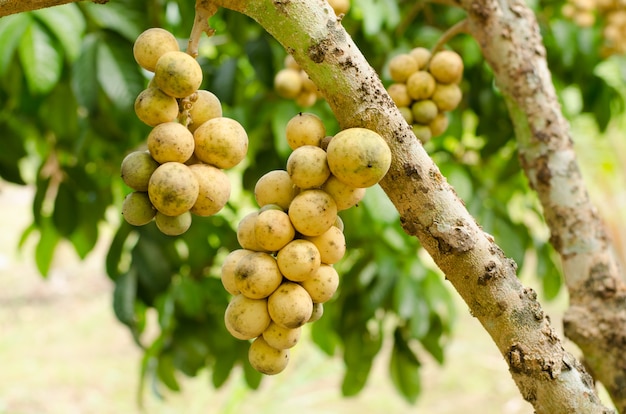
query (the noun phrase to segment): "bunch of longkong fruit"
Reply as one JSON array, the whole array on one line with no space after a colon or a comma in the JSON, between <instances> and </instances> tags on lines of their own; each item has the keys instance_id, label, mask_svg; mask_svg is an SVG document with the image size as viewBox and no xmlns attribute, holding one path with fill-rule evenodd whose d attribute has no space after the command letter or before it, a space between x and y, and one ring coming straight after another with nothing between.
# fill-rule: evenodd
<instances>
[{"instance_id":1,"label":"bunch of longkong fruit","mask_svg":"<svg viewBox=\"0 0 626 414\"><path fill-rule=\"evenodd\" d=\"M626 3L622 0L569 0L562 6L562 12L564 16L571 19L580 27L592 27L598 19L603 26L602 31L604 42L602 53L605 56L626 53Z\"/></svg>"},{"instance_id":2,"label":"bunch of longkong fruit","mask_svg":"<svg viewBox=\"0 0 626 414\"><path fill-rule=\"evenodd\" d=\"M292 150L285 169L270 171L258 180L253 193L260 209L247 215L238 223L237 236L241 248L230 253L223 262L221 277L224 287L233 297L225 312L225 327L235 338L252 341L249 350L249 362L257 371L270 375L280 373L288 365L290 349L298 342L302 326L322 317L324 303L333 296L339 284L339 276L333 265L343 257L346 248L342 221L337 213L354 206L364 197L366 188L376 184L386 175L391 163L391 151L382 137L369 129L349 128L329 137L321 119L312 113L299 113L286 124L286 140ZM138 150L126 155L121 166L122 179L133 191L125 199L122 206L123 218L132 225L141 226L153 221L164 234L175 236L184 233L191 224L191 215L209 216L221 210L230 196L230 182L223 170L235 166L247 155L248 139L245 129L236 121L222 116L221 102L211 92L199 90L203 73L196 60L180 50L176 38L164 29L152 28L141 34L133 45L135 58L140 67L155 74L147 87L136 99L135 111L139 119L153 128L147 138L147 150Z\"/></svg>"}]
</instances>

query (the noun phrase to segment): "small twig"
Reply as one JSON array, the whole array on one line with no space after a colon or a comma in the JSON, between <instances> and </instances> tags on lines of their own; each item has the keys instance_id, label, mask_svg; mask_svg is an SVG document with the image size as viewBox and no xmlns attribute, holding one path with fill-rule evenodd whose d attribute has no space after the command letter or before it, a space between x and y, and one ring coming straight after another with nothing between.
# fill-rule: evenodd
<instances>
[{"instance_id":1,"label":"small twig","mask_svg":"<svg viewBox=\"0 0 626 414\"><path fill-rule=\"evenodd\" d=\"M469 33L469 23L467 19L463 19L452 26L445 32L444 32L435 45L431 48L431 56L437 52L448 42L454 37L459 34L464 33Z\"/></svg>"},{"instance_id":2,"label":"small twig","mask_svg":"<svg viewBox=\"0 0 626 414\"><path fill-rule=\"evenodd\" d=\"M209 26L208 19L216 13L218 9L213 3L207 0L196 0L195 11L195 16L193 25L188 43L187 52L190 55L195 58L198 56L198 47L200 38L203 32L209 36L212 36L215 31Z\"/></svg>"}]
</instances>

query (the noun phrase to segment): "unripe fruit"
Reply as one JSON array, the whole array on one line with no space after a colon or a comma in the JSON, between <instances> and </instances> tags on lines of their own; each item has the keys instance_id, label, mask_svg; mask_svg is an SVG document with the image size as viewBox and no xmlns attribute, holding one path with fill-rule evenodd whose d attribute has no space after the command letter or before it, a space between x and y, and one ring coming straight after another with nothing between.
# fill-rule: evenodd
<instances>
[{"instance_id":1,"label":"unripe fruit","mask_svg":"<svg viewBox=\"0 0 626 414\"><path fill-rule=\"evenodd\" d=\"M299 106L304 107L310 107L314 105L317 100L317 93L303 90L295 99L295 103Z\"/></svg>"},{"instance_id":2,"label":"unripe fruit","mask_svg":"<svg viewBox=\"0 0 626 414\"><path fill-rule=\"evenodd\" d=\"M223 169L231 168L238 164L245 158L248 147L248 137L246 131L240 123L233 119L225 117L221 117L208 120L195 130L194 134L195 146L195 154L201 161Z\"/></svg>"},{"instance_id":3,"label":"unripe fruit","mask_svg":"<svg viewBox=\"0 0 626 414\"><path fill-rule=\"evenodd\" d=\"M462 92L459 86L455 82L450 84L438 84L431 98L435 103L440 111L451 111L455 109L461 101L462 97Z\"/></svg>"},{"instance_id":4,"label":"unripe fruit","mask_svg":"<svg viewBox=\"0 0 626 414\"><path fill-rule=\"evenodd\" d=\"M293 199L288 212L291 221L297 231L304 235L313 236L322 234L332 226L336 219L337 213L336 203L329 194L321 190L314 189L310 190L306 190L300 193Z\"/></svg>"},{"instance_id":5,"label":"unripe fruit","mask_svg":"<svg viewBox=\"0 0 626 414\"><path fill-rule=\"evenodd\" d=\"M147 138L147 145L151 155L158 163L173 162L177 162L184 163L190 158L194 150L194 141L193 136L189 130L184 126L176 122L167 122L155 126L149 134Z\"/></svg>"},{"instance_id":6,"label":"unripe fruit","mask_svg":"<svg viewBox=\"0 0 626 414\"><path fill-rule=\"evenodd\" d=\"M412 99L409 94L407 87L405 83L394 83L389 86L387 91L391 98L398 107L405 107L411 105Z\"/></svg>"},{"instance_id":7,"label":"unripe fruit","mask_svg":"<svg viewBox=\"0 0 626 414\"><path fill-rule=\"evenodd\" d=\"M256 251L264 251L257 242L255 234L255 223L258 216L258 211L253 212L249 213L240 220L238 224L237 231L237 238L239 245L245 249Z\"/></svg>"},{"instance_id":8,"label":"unripe fruit","mask_svg":"<svg viewBox=\"0 0 626 414\"><path fill-rule=\"evenodd\" d=\"M288 99L295 99L301 92L303 85L302 79L299 71L294 69L285 68L276 73L274 80L274 88L279 96Z\"/></svg>"},{"instance_id":9,"label":"unripe fruit","mask_svg":"<svg viewBox=\"0 0 626 414\"><path fill-rule=\"evenodd\" d=\"M149 183L148 192L151 201L157 210L166 215L173 216L177 216L187 211L193 206L197 199L199 191L199 184L190 168L184 164L173 162L169 162L161 165L155 170L150 179Z\"/></svg>"},{"instance_id":10,"label":"unripe fruit","mask_svg":"<svg viewBox=\"0 0 626 414\"><path fill-rule=\"evenodd\" d=\"M415 122L426 125L435 119L438 113L438 109L436 104L431 100L422 100L414 103L411 108Z\"/></svg>"},{"instance_id":11,"label":"unripe fruit","mask_svg":"<svg viewBox=\"0 0 626 414\"><path fill-rule=\"evenodd\" d=\"M183 98L192 94L200 87L202 80L202 70L198 62L192 57L186 53L181 51L171 51L162 55L157 62L155 69L154 82L165 93L175 98Z\"/></svg>"},{"instance_id":12,"label":"unripe fruit","mask_svg":"<svg viewBox=\"0 0 626 414\"><path fill-rule=\"evenodd\" d=\"M276 349L289 349L296 345L301 335L301 327L290 329L282 327L273 322L271 322L267 329L263 332L262 337L266 340L267 344Z\"/></svg>"},{"instance_id":13,"label":"unripe fruit","mask_svg":"<svg viewBox=\"0 0 626 414\"><path fill-rule=\"evenodd\" d=\"M314 244L319 252L321 261L321 263L328 264L333 264L342 259L346 251L346 246L345 237L342 231L338 227L332 226L323 234L318 236L306 237L306 239Z\"/></svg>"},{"instance_id":14,"label":"unripe fruit","mask_svg":"<svg viewBox=\"0 0 626 414\"><path fill-rule=\"evenodd\" d=\"M268 303L266 299L251 299L241 294L233 297L226 309L224 317L226 328L235 338L245 340L251 339L260 336L269 325L271 321L268 309Z\"/></svg>"},{"instance_id":15,"label":"unripe fruit","mask_svg":"<svg viewBox=\"0 0 626 414\"><path fill-rule=\"evenodd\" d=\"M267 297L275 291L282 281L282 276L280 272L275 258L267 253L259 252L256 252L243 256L237 263L234 271L236 287L244 296L253 299L261 299Z\"/></svg>"},{"instance_id":16,"label":"unripe fruit","mask_svg":"<svg viewBox=\"0 0 626 414\"><path fill-rule=\"evenodd\" d=\"M298 187L302 189L306 189L319 187L324 184L330 175L330 170L328 166L326 152L318 146L304 145L295 149L290 155L287 161L287 171L293 183Z\"/></svg>"},{"instance_id":17,"label":"unripe fruit","mask_svg":"<svg viewBox=\"0 0 626 414\"><path fill-rule=\"evenodd\" d=\"M164 54L171 51L180 51L177 40L171 33L164 29L160 28L149 28L138 36L133 46L133 54L136 61L141 67L149 71L154 72L158 59Z\"/></svg>"},{"instance_id":18,"label":"unripe fruit","mask_svg":"<svg viewBox=\"0 0 626 414\"><path fill-rule=\"evenodd\" d=\"M266 375L274 375L283 371L289 363L289 350L287 349L280 350L272 347L260 336L254 340L249 349L248 358L251 366L256 370Z\"/></svg>"},{"instance_id":19,"label":"unripe fruit","mask_svg":"<svg viewBox=\"0 0 626 414\"><path fill-rule=\"evenodd\" d=\"M267 173L258 180L255 186L254 192L255 198L259 206L263 206L269 204L278 204L283 210L287 210L291 202L298 192L298 191L286 170L275 170Z\"/></svg>"},{"instance_id":20,"label":"unripe fruit","mask_svg":"<svg viewBox=\"0 0 626 414\"><path fill-rule=\"evenodd\" d=\"M150 126L155 126L161 123L174 121L177 117L179 112L179 108L176 99L166 94L157 87L149 87L138 95L134 104L134 109L137 116L141 121Z\"/></svg>"},{"instance_id":21,"label":"unripe fruit","mask_svg":"<svg viewBox=\"0 0 626 414\"><path fill-rule=\"evenodd\" d=\"M333 175L345 183L354 187L363 188L372 186L379 182L386 174L391 164L391 152L387 144L382 137L375 132L364 128L350 128L337 133L331 141L327 149L328 164Z\"/></svg>"},{"instance_id":22,"label":"unripe fruit","mask_svg":"<svg viewBox=\"0 0 626 414\"><path fill-rule=\"evenodd\" d=\"M318 269L321 263L321 258L320 253L314 243L310 241L302 239L297 239L290 242L279 251L276 257L276 260L281 273L288 279L295 282L300 282L306 280Z\"/></svg>"},{"instance_id":23,"label":"unripe fruit","mask_svg":"<svg viewBox=\"0 0 626 414\"><path fill-rule=\"evenodd\" d=\"M362 200L365 195L366 189L364 188L357 188L346 184L333 175L331 175L321 188L325 191L334 199L338 211L346 210L358 204Z\"/></svg>"},{"instance_id":24,"label":"unripe fruit","mask_svg":"<svg viewBox=\"0 0 626 414\"><path fill-rule=\"evenodd\" d=\"M227 175L220 169L207 164L192 164L189 167L198 181L199 187L199 193L195 203L191 208L191 212L199 216L210 216L216 214L225 206L229 199L231 191L231 185Z\"/></svg>"},{"instance_id":25,"label":"unripe fruit","mask_svg":"<svg viewBox=\"0 0 626 414\"><path fill-rule=\"evenodd\" d=\"M456 83L461 80L463 71L463 62L461 57L456 52L446 50L436 53L431 59L429 65L429 71L437 81L437 82L446 84L449 83Z\"/></svg>"},{"instance_id":26,"label":"unripe fruit","mask_svg":"<svg viewBox=\"0 0 626 414\"><path fill-rule=\"evenodd\" d=\"M432 137L432 132L429 126L427 125L417 124L413 124L412 128L415 135L420 141L420 142L425 143L429 141Z\"/></svg>"},{"instance_id":27,"label":"unripe fruit","mask_svg":"<svg viewBox=\"0 0 626 414\"><path fill-rule=\"evenodd\" d=\"M155 218L155 222L157 227L163 234L171 236L176 236L180 235L184 233L190 228L192 221L191 213L187 211L177 216L168 216L161 213L157 211Z\"/></svg>"},{"instance_id":28,"label":"unripe fruit","mask_svg":"<svg viewBox=\"0 0 626 414\"><path fill-rule=\"evenodd\" d=\"M126 222L134 226L141 226L147 224L155 217L156 211L149 199L148 194L144 192L134 192L128 194L125 198L122 205L122 214Z\"/></svg>"},{"instance_id":29,"label":"unripe fruit","mask_svg":"<svg viewBox=\"0 0 626 414\"><path fill-rule=\"evenodd\" d=\"M222 263L221 272L221 280L224 287L227 292L234 296L241 293L239 289L237 288L235 278L235 269L238 261L252 252L251 250L243 249L238 249L229 253L226 257Z\"/></svg>"},{"instance_id":30,"label":"unripe fruit","mask_svg":"<svg viewBox=\"0 0 626 414\"><path fill-rule=\"evenodd\" d=\"M414 119L413 114L411 108L407 107L400 107L398 108L402 116L409 125L411 125L414 123Z\"/></svg>"},{"instance_id":31,"label":"unripe fruit","mask_svg":"<svg viewBox=\"0 0 626 414\"><path fill-rule=\"evenodd\" d=\"M301 285L291 282L283 282L268 299L267 306L271 319L277 324L286 328L293 329L303 325L311 318L313 303L308 293Z\"/></svg>"},{"instance_id":32,"label":"unripe fruit","mask_svg":"<svg viewBox=\"0 0 626 414\"><path fill-rule=\"evenodd\" d=\"M425 71L418 71L411 75L407 81L407 91L409 95L412 99L417 100L427 99L431 97L434 92L436 88L436 82L433 76L429 73Z\"/></svg>"},{"instance_id":33,"label":"unripe fruit","mask_svg":"<svg viewBox=\"0 0 626 414\"><path fill-rule=\"evenodd\" d=\"M448 126L448 116L444 113L439 113L435 118L428 126L431 132L431 136L434 137L438 136L444 133Z\"/></svg>"},{"instance_id":34,"label":"unripe fruit","mask_svg":"<svg viewBox=\"0 0 626 414\"><path fill-rule=\"evenodd\" d=\"M288 243L292 241L295 235L295 230L287 214L283 210L270 209L259 213L255 221L255 237L257 242L263 249L271 252L280 250Z\"/></svg>"},{"instance_id":35,"label":"unripe fruit","mask_svg":"<svg viewBox=\"0 0 626 414\"><path fill-rule=\"evenodd\" d=\"M425 69L431 57L431 53L429 49L422 47L416 47L408 53L415 59L418 64L419 70Z\"/></svg>"},{"instance_id":36,"label":"unripe fruit","mask_svg":"<svg viewBox=\"0 0 626 414\"><path fill-rule=\"evenodd\" d=\"M155 161L149 153L145 151L135 151L128 154L123 160L121 164L121 177L125 184L137 191L145 192L148 191L148 183L152 173L158 168L159 163Z\"/></svg>"},{"instance_id":37,"label":"unripe fruit","mask_svg":"<svg viewBox=\"0 0 626 414\"><path fill-rule=\"evenodd\" d=\"M398 83L404 82L414 73L418 70L418 64L416 60L411 56L407 54L401 54L395 56L390 60L389 65L390 76L393 81Z\"/></svg>"},{"instance_id":38,"label":"unripe fruit","mask_svg":"<svg viewBox=\"0 0 626 414\"><path fill-rule=\"evenodd\" d=\"M306 322L309 323L315 322L318 320L322 317L324 312L324 308L323 303L314 303L312 313L310 319Z\"/></svg>"},{"instance_id":39,"label":"unripe fruit","mask_svg":"<svg viewBox=\"0 0 626 414\"><path fill-rule=\"evenodd\" d=\"M339 276L336 270L331 266L323 263L319 268L311 277L301 283L302 287L308 292L311 298L314 303L323 303L331 299L338 287L339 283Z\"/></svg>"},{"instance_id":40,"label":"unripe fruit","mask_svg":"<svg viewBox=\"0 0 626 414\"><path fill-rule=\"evenodd\" d=\"M292 150L304 145L308 145L319 146L321 141L326 135L326 129L320 117L311 113L300 113L289 120L285 129L287 143Z\"/></svg>"},{"instance_id":41,"label":"unripe fruit","mask_svg":"<svg viewBox=\"0 0 626 414\"><path fill-rule=\"evenodd\" d=\"M197 98L189 111L189 114L191 119L191 123L188 127L192 133L202 124L210 119L222 117L222 110L221 103L215 94L206 90L197 90Z\"/></svg>"}]
</instances>

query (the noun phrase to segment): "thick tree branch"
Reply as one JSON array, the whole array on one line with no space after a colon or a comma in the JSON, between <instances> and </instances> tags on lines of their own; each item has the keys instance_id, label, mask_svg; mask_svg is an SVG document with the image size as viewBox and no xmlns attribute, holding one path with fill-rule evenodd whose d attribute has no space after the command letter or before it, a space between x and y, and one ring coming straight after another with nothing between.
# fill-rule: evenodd
<instances>
[{"instance_id":1,"label":"thick tree branch","mask_svg":"<svg viewBox=\"0 0 626 414\"><path fill-rule=\"evenodd\" d=\"M23 12L36 10L76 2L83 0L0 0L0 18L9 15ZM95 3L103 4L108 2L110 0L90 0Z\"/></svg>"},{"instance_id":2,"label":"thick tree branch","mask_svg":"<svg viewBox=\"0 0 626 414\"><path fill-rule=\"evenodd\" d=\"M516 275L516 264L506 257L491 237L482 231L423 148L389 97L377 74L369 65L325 0L205 0L209 3L241 12L256 20L286 48L321 90L343 128L360 126L377 131L388 142L393 154L392 166L381 185L398 210L405 230L419 239L493 339L509 365L511 374L525 399L532 403L538 413L560 414L583 413L609 413L597 397L590 377L578 361L564 349L531 289L522 287Z\"/></svg>"},{"instance_id":3,"label":"thick tree branch","mask_svg":"<svg viewBox=\"0 0 626 414\"><path fill-rule=\"evenodd\" d=\"M520 0L465 0L463 6L468 13L471 32L481 46L483 53L493 70L499 87L506 97L518 140L521 163L531 185L538 193L551 234L551 242L561 256L571 304L564 318L565 332L583 351L588 366L596 379L604 384L620 412L626 413L626 298L626 285L621 277L604 226L591 203L577 163L568 125L561 111L546 60L546 53L533 12Z\"/></svg>"}]
</instances>

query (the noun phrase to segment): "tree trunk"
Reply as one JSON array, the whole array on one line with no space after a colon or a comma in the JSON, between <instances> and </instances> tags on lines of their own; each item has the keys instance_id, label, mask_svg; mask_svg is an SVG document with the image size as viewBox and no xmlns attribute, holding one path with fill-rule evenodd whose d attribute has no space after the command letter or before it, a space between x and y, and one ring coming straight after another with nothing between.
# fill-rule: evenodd
<instances>
[{"instance_id":1,"label":"tree trunk","mask_svg":"<svg viewBox=\"0 0 626 414\"><path fill-rule=\"evenodd\" d=\"M80 1L83 0L0 0L0 17L27 11L31 11ZM103 4L108 2L110 0L90 0L95 3Z\"/></svg>"},{"instance_id":2,"label":"tree trunk","mask_svg":"<svg viewBox=\"0 0 626 414\"><path fill-rule=\"evenodd\" d=\"M387 175L380 184L399 211L404 230L418 238L491 336L509 365L511 374L525 399L532 403L538 413L607 413L612 411L602 405L595 392L592 380L578 361L564 349L537 300L535 292L521 285L516 275L516 263L506 258L491 236L482 231L423 148L389 97L377 74L369 65L325 0L255 0L199 0L198 7L210 9L219 6L239 11L254 19L278 40L308 74L322 92L342 127L365 127L376 131L387 140L393 155L392 165Z\"/></svg>"}]
</instances>

